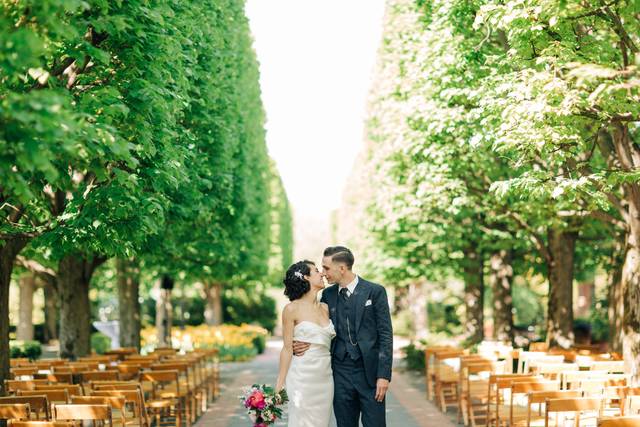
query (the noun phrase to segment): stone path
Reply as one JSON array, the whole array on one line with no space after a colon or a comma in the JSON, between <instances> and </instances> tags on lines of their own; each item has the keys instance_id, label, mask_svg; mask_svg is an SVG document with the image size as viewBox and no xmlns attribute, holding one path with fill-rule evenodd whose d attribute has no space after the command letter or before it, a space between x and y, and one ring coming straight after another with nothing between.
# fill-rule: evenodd
<instances>
[{"instance_id":1,"label":"stone path","mask_svg":"<svg viewBox=\"0 0 640 427\"><path fill-rule=\"evenodd\" d=\"M221 365L221 396L211 408L204 414L194 427L250 427L251 423L240 404L239 395L243 386L255 383L274 384L277 374L280 343L277 339L269 342L266 351L251 362L241 363L225 363ZM451 416L444 415L425 399L425 394L423 376L399 368L394 370L393 378L387 398L387 426L392 427L451 427L455 426ZM287 425L286 417L274 426L282 427Z\"/></svg>"}]
</instances>

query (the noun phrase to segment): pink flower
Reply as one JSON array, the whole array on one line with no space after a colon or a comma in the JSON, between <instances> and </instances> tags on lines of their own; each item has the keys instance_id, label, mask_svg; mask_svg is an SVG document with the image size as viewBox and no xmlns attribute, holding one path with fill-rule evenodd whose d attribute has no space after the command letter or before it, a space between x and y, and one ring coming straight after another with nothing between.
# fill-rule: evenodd
<instances>
[{"instance_id":1,"label":"pink flower","mask_svg":"<svg viewBox=\"0 0 640 427\"><path fill-rule=\"evenodd\" d=\"M255 424L254 427L268 427L266 423L257 423L259 424Z\"/></svg>"},{"instance_id":2,"label":"pink flower","mask_svg":"<svg viewBox=\"0 0 640 427\"><path fill-rule=\"evenodd\" d=\"M245 406L247 406L261 410L265 408L266 404L263 393L259 391L255 391L250 395L245 404Z\"/></svg>"}]
</instances>

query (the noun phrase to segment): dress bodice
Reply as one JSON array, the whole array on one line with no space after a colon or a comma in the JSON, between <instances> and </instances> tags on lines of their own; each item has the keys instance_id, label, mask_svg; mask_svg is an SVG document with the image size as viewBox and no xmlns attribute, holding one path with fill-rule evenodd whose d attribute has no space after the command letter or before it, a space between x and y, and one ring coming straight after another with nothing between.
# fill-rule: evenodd
<instances>
[{"instance_id":1,"label":"dress bodice","mask_svg":"<svg viewBox=\"0 0 640 427\"><path fill-rule=\"evenodd\" d=\"M314 322L308 321L300 321L294 328L294 340L306 342L312 344L316 344L330 348L331 341L336 335L335 329L333 323L329 319L329 324L325 326L322 326Z\"/></svg>"}]
</instances>

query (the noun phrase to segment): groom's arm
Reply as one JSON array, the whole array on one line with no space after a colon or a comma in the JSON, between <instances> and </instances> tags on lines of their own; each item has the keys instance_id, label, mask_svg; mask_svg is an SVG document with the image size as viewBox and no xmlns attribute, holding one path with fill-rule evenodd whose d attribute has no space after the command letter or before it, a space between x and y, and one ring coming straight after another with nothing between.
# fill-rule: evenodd
<instances>
[{"instance_id":1,"label":"groom's arm","mask_svg":"<svg viewBox=\"0 0 640 427\"><path fill-rule=\"evenodd\" d=\"M377 379L381 378L391 381L393 350L393 335L392 326L387 295L384 287L380 286L379 290L379 294L376 299L375 310L378 334L378 341L379 349L378 360Z\"/></svg>"}]
</instances>

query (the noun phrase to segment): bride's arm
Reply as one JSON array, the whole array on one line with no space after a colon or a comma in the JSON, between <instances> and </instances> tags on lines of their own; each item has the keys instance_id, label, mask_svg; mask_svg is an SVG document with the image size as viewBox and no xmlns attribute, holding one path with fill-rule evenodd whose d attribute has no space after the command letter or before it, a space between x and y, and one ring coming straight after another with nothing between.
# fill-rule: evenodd
<instances>
[{"instance_id":1,"label":"bride's arm","mask_svg":"<svg viewBox=\"0 0 640 427\"><path fill-rule=\"evenodd\" d=\"M276 391L280 391L284 386L286 381L286 377L293 355L293 340L294 318L294 309L290 303L284 308L282 317L283 327L283 345L280 356L279 372L276 387Z\"/></svg>"}]
</instances>

